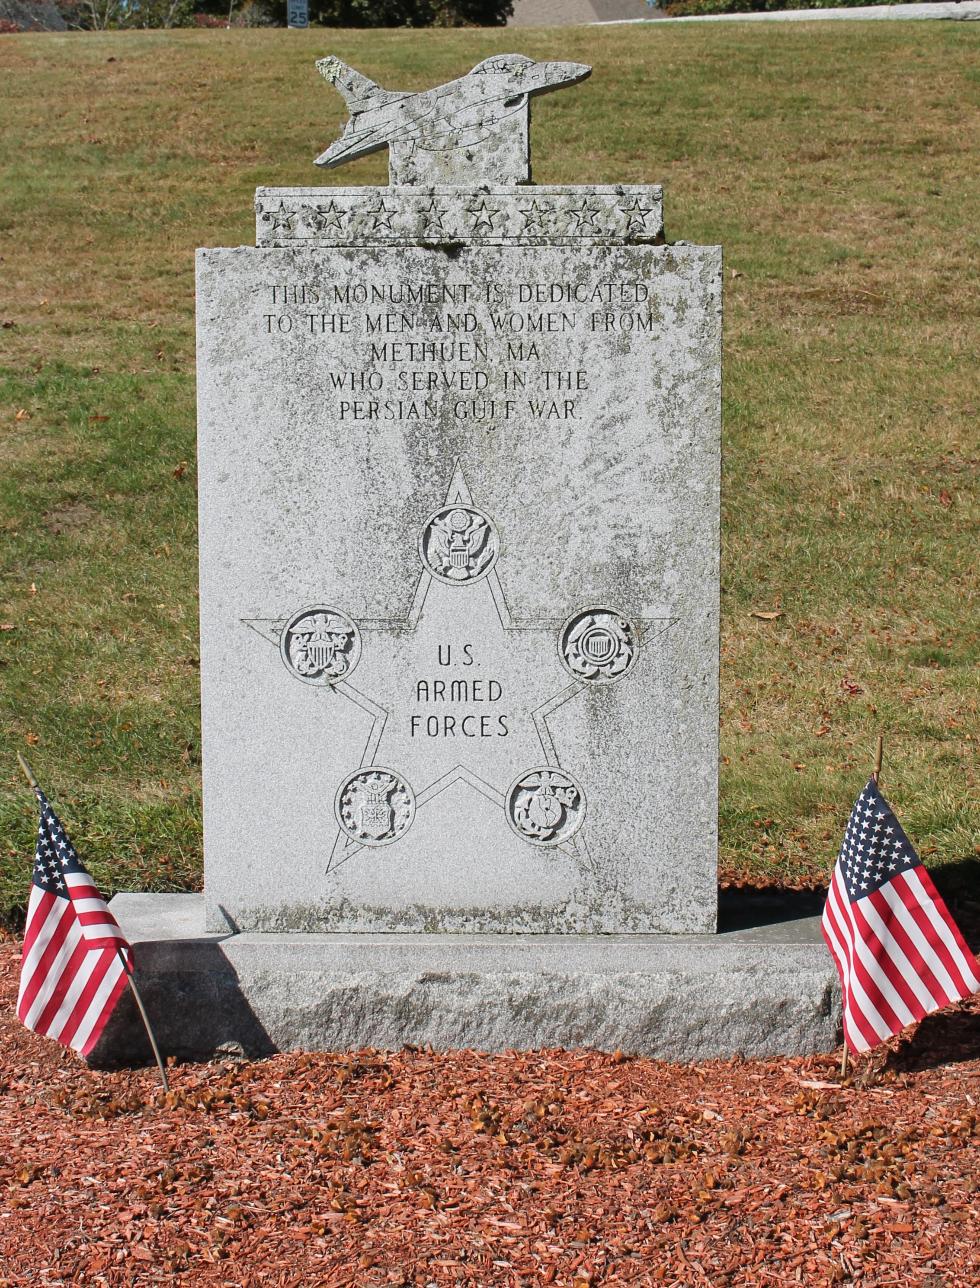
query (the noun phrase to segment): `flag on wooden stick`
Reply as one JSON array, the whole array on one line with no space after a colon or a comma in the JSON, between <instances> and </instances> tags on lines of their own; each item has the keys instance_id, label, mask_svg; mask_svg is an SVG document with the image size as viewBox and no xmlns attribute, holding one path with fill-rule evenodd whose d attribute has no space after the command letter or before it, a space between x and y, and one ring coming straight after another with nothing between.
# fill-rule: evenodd
<instances>
[{"instance_id":1,"label":"flag on wooden stick","mask_svg":"<svg viewBox=\"0 0 980 1288\"><path fill-rule=\"evenodd\" d=\"M132 967L131 948L97 887L79 859L63 827L39 787L33 785L41 810L24 942L17 1015L33 1031L56 1040L85 1056L93 1049L125 986Z\"/></svg>"},{"instance_id":2,"label":"flag on wooden stick","mask_svg":"<svg viewBox=\"0 0 980 1288\"><path fill-rule=\"evenodd\" d=\"M822 931L842 981L844 1038L853 1052L865 1052L927 1014L980 989L978 965L924 866L872 777L854 805L836 863L822 919Z\"/></svg>"}]
</instances>

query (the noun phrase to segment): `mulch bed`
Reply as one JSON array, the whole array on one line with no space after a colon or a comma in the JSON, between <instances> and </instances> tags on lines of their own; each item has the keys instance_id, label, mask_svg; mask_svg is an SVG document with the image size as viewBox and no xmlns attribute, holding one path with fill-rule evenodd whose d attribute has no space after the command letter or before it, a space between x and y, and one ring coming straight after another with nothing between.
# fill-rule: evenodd
<instances>
[{"instance_id":1,"label":"mulch bed","mask_svg":"<svg viewBox=\"0 0 980 1288\"><path fill-rule=\"evenodd\" d=\"M357 1285L692 1285L851 1284L932 1288L976 1288L980 1274L980 998L929 1019L839 1081L838 1057L717 1061L689 1067L590 1051L486 1054L467 1051L282 1055L265 1061L175 1066L166 1098L152 1069L92 1074L74 1056L24 1030L13 1013L19 965L18 947L0 943L0 1285Z\"/></svg>"}]
</instances>

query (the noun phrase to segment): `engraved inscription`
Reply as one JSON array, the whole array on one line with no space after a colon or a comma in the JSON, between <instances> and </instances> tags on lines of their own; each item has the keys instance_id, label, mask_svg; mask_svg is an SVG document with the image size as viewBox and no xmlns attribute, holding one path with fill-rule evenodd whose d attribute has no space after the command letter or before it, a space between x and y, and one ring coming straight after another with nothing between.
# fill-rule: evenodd
<instances>
[{"instance_id":1,"label":"engraved inscription","mask_svg":"<svg viewBox=\"0 0 980 1288\"><path fill-rule=\"evenodd\" d=\"M296 613L284 626L280 639L280 650L283 662L296 677L307 683L319 685L332 685L347 678L359 661L361 645L359 632L354 622L346 614L330 606L313 606Z\"/></svg>"},{"instance_id":2,"label":"engraved inscription","mask_svg":"<svg viewBox=\"0 0 980 1288\"><path fill-rule=\"evenodd\" d=\"M277 344L325 344L324 392L335 417L346 423L453 420L474 426L528 420L546 423L578 420L598 411L595 385L586 367L565 361L565 336L600 334L658 333L663 323L647 282L616 278L598 281L408 281L372 282L351 278L341 282L318 279L267 283L259 329ZM346 343L340 348L330 343L342 336Z\"/></svg>"},{"instance_id":3,"label":"engraved inscription","mask_svg":"<svg viewBox=\"0 0 980 1288\"><path fill-rule=\"evenodd\" d=\"M414 792L407 782L395 771L381 767L373 766L356 772L348 776L341 785L336 796L335 811L339 827L350 839L364 846L379 846L392 843L405 834L414 819L416 804Z\"/></svg>"},{"instance_id":4,"label":"engraved inscription","mask_svg":"<svg viewBox=\"0 0 980 1288\"><path fill-rule=\"evenodd\" d=\"M424 525L419 540L421 558L428 571L439 580L451 584L461 584L476 581L488 574L496 560L499 552L499 540L495 527L489 517L474 507L454 505L437 510Z\"/></svg>"},{"instance_id":5,"label":"engraved inscription","mask_svg":"<svg viewBox=\"0 0 980 1288\"><path fill-rule=\"evenodd\" d=\"M630 620L610 608L596 607L578 612L566 622L559 634L559 655L563 665L576 679L594 683L606 683L616 681L626 675L634 665L638 655L637 633Z\"/></svg>"},{"instance_id":6,"label":"engraved inscription","mask_svg":"<svg viewBox=\"0 0 980 1288\"><path fill-rule=\"evenodd\" d=\"M510 733L510 713L497 707L504 699L504 687L500 680L483 676L449 677L430 675L415 679L412 691L415 709L409 715L409 730L411 738L474 738L507 737ZM470 642L447 642L437 643L435 658L438 667L453 669L479 667L481 662L476 646Z\"/></svg>"},{"instance_id":7,"label":"engraved inscription","mask_svg":"<svg viewBox=\"0 0 980 1288\"><path fill-rule=\"evenodd\" d=\"M506 796L505 807L508 821L516 833L530 843L540 846L557 846L568 840L581 826L585 815L585 798L581 787L575 779L565 771L553 767L543 766L525 772L513 783Z\"/></svg>"}]
</instances>

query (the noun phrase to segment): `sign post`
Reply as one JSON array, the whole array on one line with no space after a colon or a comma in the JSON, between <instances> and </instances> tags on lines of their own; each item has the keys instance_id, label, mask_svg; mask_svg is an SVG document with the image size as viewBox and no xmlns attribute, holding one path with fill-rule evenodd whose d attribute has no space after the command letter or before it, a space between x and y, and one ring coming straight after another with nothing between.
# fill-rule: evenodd
<instances>
[{"instance_id":1,"label":"sign post","mask_svg":"<svg viewBox=\"0 0 980 1288\"><path fill-rule=\"evenodd\" d=\"M309 27L309 0L287 0L287 28L302 29Z\"/></svg>"}]
</instances>

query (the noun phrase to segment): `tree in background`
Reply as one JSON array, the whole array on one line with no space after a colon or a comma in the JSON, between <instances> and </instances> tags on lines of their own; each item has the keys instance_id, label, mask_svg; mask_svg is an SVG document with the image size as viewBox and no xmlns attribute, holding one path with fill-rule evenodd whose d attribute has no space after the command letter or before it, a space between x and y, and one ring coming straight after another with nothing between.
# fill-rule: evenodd
<instances>
[{"instance_id":1,"label":"tree in background","mask_svg":"<svg viewBox=\"0 0 980 1288\"><path fill-rule=\"evenodd\" d=\"M286 26L286 0L57 0L59 9L69 27L96 30L120 28L168 28L191 25L206 26ZM512 0L310 0L310 23L326 27L423 27L502 26L513 10Z\"/></svg>"},{"instance_id":2,"label":"tree in background","mask_svg":"<svg viewBox=\"0 0 980 1288\"><path fill-rule=\"evenodd\" d=\"M310 0L310 24L328 27L423 27L500 26L505 24L513 9L512 0ZM200 0L192 5L196 13L212 15L233 25L258 25L264 22L282 26L286 24L286 0L247 0L229 10L228 0ZM152 0L154 4L165 0Z\"/></svg>"},{"instance_id":3,"label":"tree in background","mask_svg":"<svg viewBox=\"0 0 980 1288\"><path fill-rule=\"evenodd\" d=\"M102 30L126 28L171 28L190 24L195 6L194 0L58 0L58 7L68 27L90 30Z\"/></svg>"}]
</instances>

